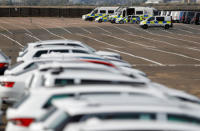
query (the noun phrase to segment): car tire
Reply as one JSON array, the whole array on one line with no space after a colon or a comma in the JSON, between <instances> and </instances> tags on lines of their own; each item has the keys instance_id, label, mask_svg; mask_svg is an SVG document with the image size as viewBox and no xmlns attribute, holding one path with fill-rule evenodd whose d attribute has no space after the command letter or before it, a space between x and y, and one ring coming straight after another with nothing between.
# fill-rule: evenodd
<instances>
[{"instance_id":1,"label":"car tire","mask_svg":"<svg viewBox=\"0 0 200 131\"><path fill-rule=\"evenodd\" d=\"M167 23L164 27L165 29L169 29L170 27Z\"/></svg>"},{"instance_id":2,"label":"car tire","mask_svg":"<svg viewBox=\"0 0 200 131\"><path fill-rule=\"evenodd\" d=\"M147 29L148 28L148 24L147 26L146 24L142 26L144 28L142 29Z\"/></svg>"},{"instance_id":3,"label":"car tire","mask_svg":"<svg viewBox=\"0 0 200 131\"><path fill-rule=\"evenodd\" d=\"M123 24L124 24L124 22L122 20L118 23Z\"/></svg>"},{"instance_id":4,"label":"car tire","mask_svg":"<svg viewBox=\"0 0 200 131\"><path fill-rule=\"evenodd\" d=\"M102 22L101 18L98 22L98 23L102 23Z\"/></svg>"}]
</instances>

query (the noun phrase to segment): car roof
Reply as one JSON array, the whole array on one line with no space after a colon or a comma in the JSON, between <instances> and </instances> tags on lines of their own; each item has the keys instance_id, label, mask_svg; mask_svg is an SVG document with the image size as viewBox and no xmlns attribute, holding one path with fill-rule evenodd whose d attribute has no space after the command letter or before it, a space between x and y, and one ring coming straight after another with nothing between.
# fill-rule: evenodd
<instances>
[{"instance_id":1,"label":"car roof","mask_svg":"<svg viewBox=\"0 0 200 131\"><path fill-rule=\"evenodd\" d=\"M73 50L71 49L77 50L75 49L87 51L87 49L80 47L64 46L62 45L56 46L58 45L50 45L48 46L47 46L39 48L35 48L34 50L52 50L57 49L58 50L69 49Z\"/></svg>"},{"instance_id":2,"label":"car roof","mask_svg":"<svg viewBox=\"0 0 200 131\"><path fill-rule=\"evenodd\" d=\"M144 96L132 96L122 95L120 96L98 96L88 97L72 98L56 100L53 100L53 105L60 109L65 111L71 115L86 114L96 113L100 113L127 112L149 112L151 113L156 112L156 113L160 112L165 113L165 112L179 114L187 114L192 115L200 118L200 114L197 114L198 110L196 108L192 108L184 104L177 101L173 101L166 99L162 99L155 97L142 95Z\"/></svg>"},{"instance_id":3,"label":"car roof","mask_svg":"<svg viewBox=\"0 0 200 131\"><path fill-rule=\"evenodd\" d=\"M36 45L34 46L41 45L50 44L54 44L59 43L57 44L62 43L73 43L82 44L82 42L74 40L64 39L59 39L57 40L49 40L39 41L32 43L28 43L28 45Z\"/></svg>"}]
</instances>

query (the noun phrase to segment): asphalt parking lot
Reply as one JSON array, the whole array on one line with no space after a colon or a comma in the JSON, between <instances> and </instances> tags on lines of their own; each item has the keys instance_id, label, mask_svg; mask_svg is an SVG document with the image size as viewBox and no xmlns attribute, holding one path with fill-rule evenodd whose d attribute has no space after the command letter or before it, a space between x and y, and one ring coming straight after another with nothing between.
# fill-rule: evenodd
<instances>
[{"instance_id":1,"label":"asphalt parking lot","mask_svg":"<svg viewBox=\"0 0 200 131\"><path fill-rule=\"evenodd\" d=\"M124 60L128 61L130 63L136 68L141 70L148 74L149 78L155 81L173 88L181 89L200 97L200 89L199 91L200 80L200 26L196 25L180 24L174 24L173 29L165 30L162 28L150 28L146 30L139 27L139 25L133 24L125 24L123 25L107 23L99 23L84 21L78 18L38 18L40 17L31 18L27 17L23 18L15 18L0 18L0 38L1 42L0 47L6 54L12 58L12 63L14 64L19 51L29 42L40 41L38 40L61 39L70 39L82 41L98 50L105 50L117 52L121 54Z\"/></svg>"}]
</instances>

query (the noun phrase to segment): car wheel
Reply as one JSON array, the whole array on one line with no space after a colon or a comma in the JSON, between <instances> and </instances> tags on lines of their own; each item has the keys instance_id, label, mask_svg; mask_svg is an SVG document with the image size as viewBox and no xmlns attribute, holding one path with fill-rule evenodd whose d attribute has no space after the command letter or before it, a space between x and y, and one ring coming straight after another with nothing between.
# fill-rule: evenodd
<instances>
[{"instance_id":1,"label":"car wheel","mask_svg":"<svg viewBox=\"0 0 200 131\"><path fill-rule=\"evenodd\" d=\"M124 22L122 20L118 23L123 24L124 24Z\"/></svg>"},{"instance_id":2,"label":"car wheel","mask_svg":"<svg viewBox=\"0 0 200 131\"><path fill-rule=\"evenodd\" d=\"M136 21L136 24L139 24L140 22L141 21Z\"/></svg>"},{"instance_id":3,"label":"car wheel","mask_svg":"<svg viewBox=\"0 0 200 131\"><path fill-rule=\"evenodd\" d=\"M98 22L98 23L102 23L102 22L101 18Z\"/></svg>"},{"instance_id":4,"label":"car wheel","mask_svg":"<svg viewBox=\"0 0 200 131\"><path fill-rule=\"evenodd\" d=\"M143 29L147 29L148 27L149 26L145 24L144 26L143 24Z\"/></svg>"},{"instance_id":5,"label":"car wheel","mask_svg":"<svg viewBox=\"0 0 200 131\"><path fill-rule=\"evenodd\" d=\"M170 26L167 24L167 26L166 24L164 28L166 29L169 29Z\"/></svg>"}]
</instances>

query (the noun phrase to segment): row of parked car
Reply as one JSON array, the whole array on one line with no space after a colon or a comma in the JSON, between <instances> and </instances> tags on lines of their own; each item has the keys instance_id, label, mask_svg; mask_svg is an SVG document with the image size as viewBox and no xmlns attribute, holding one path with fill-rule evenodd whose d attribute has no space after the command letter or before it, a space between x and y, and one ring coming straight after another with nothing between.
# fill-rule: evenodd
<instances>
[{"instance_id":1,"label":"row of parked car","mask_svg":"<svg viewBox=\"0 0 200 131\"><path fill-rule=\"evenodd\" d=\"M162 16L172 16L172 20L175 22L179 23L194 24L199 25L200 23L200 12L192 11L161 11L160 14Z\"/></svg>"},{"instance_id":2,"label":"row of parked car","mask_svg":"<svg viewBox=\"0 0 200 131\"><path fill-rule=\"evenodd\" d=\"M18 62L5 71L4 75L0 77L0 100L4 103L8 103L14 106L7 108L6 115L8 122L6 127L6 131L134 131L192 131L200 131L200 99L190 94L176 89L172 89L157 83L150 80L145 73L132 67L128 62L124 61L118 53L103 51L97 51L89 46L79 41L69 40L50 40L48 41L41 41L33 43L28 43L26 47L19 53Z\"/></svg>"}]
</instances>

